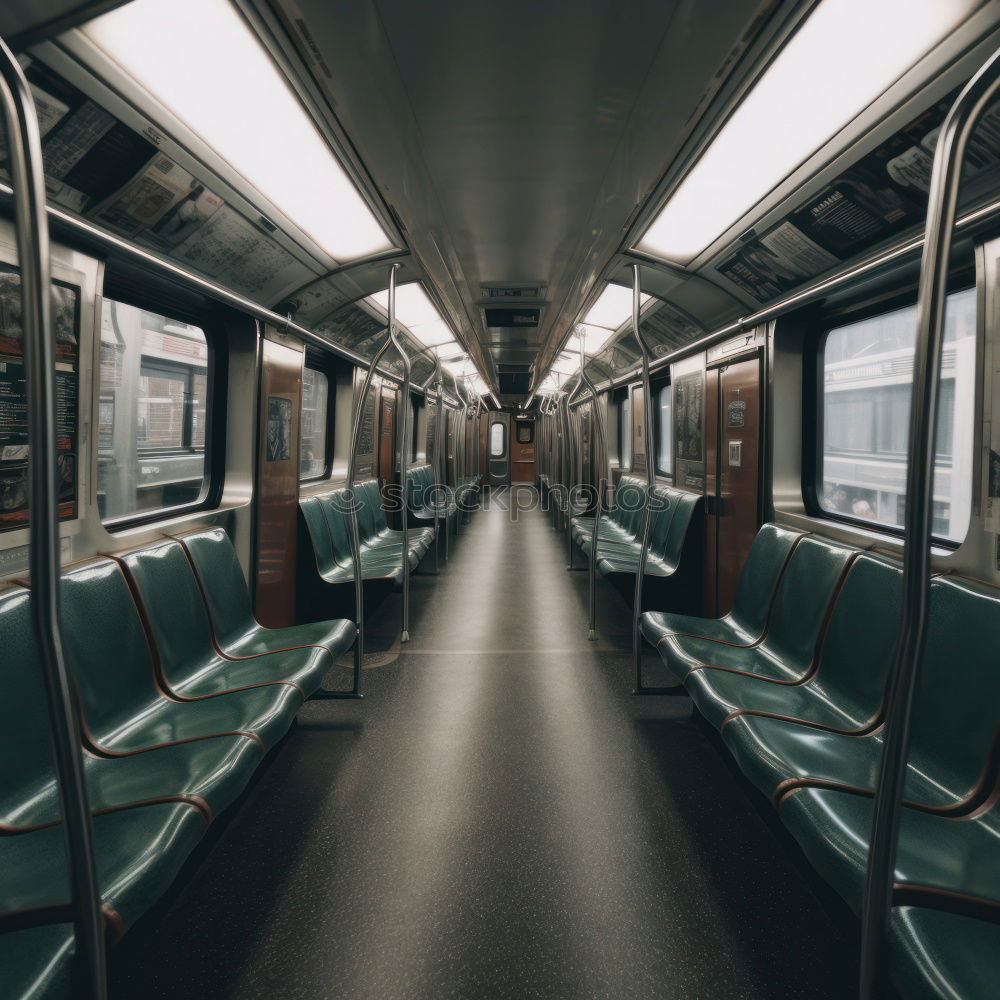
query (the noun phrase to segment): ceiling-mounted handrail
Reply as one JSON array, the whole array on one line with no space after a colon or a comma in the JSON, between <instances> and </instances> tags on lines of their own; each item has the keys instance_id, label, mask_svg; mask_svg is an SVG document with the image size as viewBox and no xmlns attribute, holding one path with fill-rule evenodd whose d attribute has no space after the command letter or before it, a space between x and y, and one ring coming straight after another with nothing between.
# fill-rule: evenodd
<instances>
[{"instance_id":1,"label":"ceiling-mounted handrail","mask_svg":"<svg viewBox=\"0 0 1000 1000\"><path fill-rule=\"evenodd\" d=\"M0 98L7 127L9 166L13 183L15 228L21 279L22 328L28 412L30 606L45 686L53 740L57 783L72 904L77 972L75 995L87 1000L106 1000L107 985L104 923L83 760L81 732L64 655L60 619L60 542L57 487L55 349L51 318L50 257L44 175L38 119L32 95L17 59L0 39Z\"/></svg>"},{"instance_id":2,"label":"ceiling-mounted handrail","mask_svg":"<svg viewBox=\"0 0 1000 1000\"><path fill-rule=\"evenodd\" d=\"M591 554L589 562L589 610L588 639L596 642L596 583L599 522L602 515L605 486L604 474L607 467L605 426L596 389L586 370L585 330L580 336L581 377L591 396L593 412L592 418L596 432L595 465L597 494L596 499L594 522L591 535ZM600 462L600 471L596 469L598 458Z\"/></svg>"},{"instance_id":3,"label":"ceiling-mounted handrail","mask_svg":"<svg viewBox=\"0 0 1000 1000\"><path fill-rule=\"evenodd\" d=\"M937 409L950 253L967 142L982 113L995 99L1000 88L1000 50L994 54L961 91L942 126L935 150L919 285L906 497L903 602L899 633L888 684L883 748L874 804L868 864L862 908L861 998L867 1000L882 996L898 837L906 772L913 696L926 635L928 615Z\"/></svg>"},{"instance_id":4,"label":"ceiling-mounted handrail","mask_svg":"<svg viewBox=\"0 0 1000 1000\"><path fill-rule=\"evenodd\" d=\"M389 295L388 338L402 360L404 374L402 388L402 411L399 436L399 468L404 501L402 520L402 605L401 642L409 642L409 613L410 581L408 515L405 500L406 482L409 463L409 432L411 362L399 342L396 317L396 274L401 264L393 263L390 268L389 285Z\"/></svg>"}]
</instances>

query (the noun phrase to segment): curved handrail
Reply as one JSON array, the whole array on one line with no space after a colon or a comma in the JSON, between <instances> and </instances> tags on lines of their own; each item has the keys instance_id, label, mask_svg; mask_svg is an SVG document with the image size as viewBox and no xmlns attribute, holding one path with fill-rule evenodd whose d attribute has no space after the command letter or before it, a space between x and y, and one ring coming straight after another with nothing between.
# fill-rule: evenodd
<instances>
[{"instance_id":1,"label":"curved handrail","mask_svg":"<svg viewBox=\"0 0 1000 1000\"><path fill-rule=\"evenodd\" d=\"M20 270L24 361L28 388L30 569L30 603L44 681L53 738L56 775L70 887L78 969L77 995L92 1000L104 1000L107 990L103 908L94 854L91 818L83 762L81 732L64 655L60 619L60 551L57 495L55 357L51 318L50 256L41 147L37 115L31 92L16 58L0 39L0 97L7 126L10 168L14 193L14 216Z\"/></svg>"},{"instance_id":2,"label":"curved handrail","mask_svg":"<svg viewBox=\"0 0 1000 1000\"><path fill-rule=\"evenodd\" d=\"M581 377L591 396L593 411L592 418L596 432L595 465L597 492L594 523L592 531L591 557L589 563L589 627L588 640L596 641L596 587L597 555L599 524L602 515L605 488L604 475L607 466L606 451L606 438L603 418L596 389L586 370L585 334L580 334ZM600 458L600 472L596 467Z\"/></svg>"},{"instance_id":3,"label":"curved handrail","mask_svg":"<svg viewBox=\"0 0 1000 1000\"><path fill-rule=\"evenodd\" d=\"M949 260L966 144L979 118L1000 91L1000 52L996 52L967 84L948 114L938 137L931 180L924 247L920 274L906 497L903 603L897 647L889 677L882 758L875 796L869 857L862 908L861 997L866 1000L879 996L884 973L897 845L907 761L913 695L926 635L929 601L931 527L939 374L941 362Z\"/></svg>"},{"instance_id":4,"label":"curved handrail","mask_svg":"<svg viewBox=\"0 0 1000 1000\"><path fill-rule=\"evenodd\" d=\"M388 338L402 359L404 375L402 384L401 415L399 436L400 476L403 499L402 530L402 554L401 558L403 579L401 643L409 642L409 615L410 573L408 515L406 496L410 441L409 434L411 364L409 358L399 342L396 320L396 274L401 264L395 262L390 269L389 292L389 317Z\"/></svg>"},{"instance_id":5,"label":"curved handrail","mask_svg":"<svg viewBox=\"0 0 1000 1000\"><path fill-rule=\"evenodd\" d=\"M642 353L642 372L645 457L647 480L642 532L642 542L635 583L632 631L632 651L636 693L642 692L641 642L639 625L646 563L648 554L651 522L651 507L655 481L653 461L652 424L652 399L650 373L651 352L640 327L641 285L640 268L638 264L633 264L632 325L633 333Z\"/></svg>"}]
</instances>

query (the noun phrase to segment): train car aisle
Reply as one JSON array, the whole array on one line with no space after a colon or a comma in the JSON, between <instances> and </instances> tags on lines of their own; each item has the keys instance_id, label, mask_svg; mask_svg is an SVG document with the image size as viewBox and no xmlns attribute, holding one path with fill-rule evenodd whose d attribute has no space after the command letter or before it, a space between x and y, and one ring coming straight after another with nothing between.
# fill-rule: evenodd
<instances>
[{"instance_id":1,"label":"train car aisle","mask_svg":"<svg viewBox=\"0 0 1000 1000\"><path fill-rule=\"evenodd\" d=\"M115 961L115 997L215 1000L489 997L833 998L850 996L856 978L853 947L822 907L691 714L685 698L629 698L628 611L603 587L598 644L586 641L586 572L566 572L564 538L537 509L512 518L504 490L472 518L437 579L423 571L413 578L413 641L365 671L365 701L308 703L292 733L180 892L126 942ZM397 608L386 606L372 626L394 627Z\"/></svg>"}]
</instances>

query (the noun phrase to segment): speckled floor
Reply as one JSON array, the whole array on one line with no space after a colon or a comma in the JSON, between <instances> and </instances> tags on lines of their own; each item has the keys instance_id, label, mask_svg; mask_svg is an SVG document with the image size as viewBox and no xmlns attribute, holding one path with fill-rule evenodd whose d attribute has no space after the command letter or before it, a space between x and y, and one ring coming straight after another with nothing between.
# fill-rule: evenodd
<instances>
[{"instance_id":1,"label":"speckled floor","mask_svg":"<svg viewBox=\"0 0 1000 1000\"><path fill-rule=\"evenodd\" d=\"M631 698L626 607L602 586L600 640L588 644L585 627L587 574L565 570L565 543L539 511L512 519L495 508L476 513L438 578L420 573L413 580L412 642L401 651L389 638L399 605L386 603L373 623L373 646L389 652L365 673L365 701L308 703L300 713L299 723L172 900L139 925L114 957L115 1000L301 1000L425 998L840 998L853 994L855 949L829 917L681 698ZM653 659L648 682L658 682Z\"/></svg>"}]
</instances>

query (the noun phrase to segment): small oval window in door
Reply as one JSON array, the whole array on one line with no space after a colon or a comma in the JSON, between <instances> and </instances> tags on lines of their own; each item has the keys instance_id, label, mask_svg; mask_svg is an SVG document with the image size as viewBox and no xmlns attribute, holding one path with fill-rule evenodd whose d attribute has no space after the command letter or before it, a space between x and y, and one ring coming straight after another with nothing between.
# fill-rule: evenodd
<instances>
[{"instance_id":1,"label":"small oval window in door","mask_svg":"<svg viewBox=\"0 0 1000 1000\"><path fill-rule=\"evenodd\" d=\"M492 424L490 430L490 457L495 458L503 457L505 450L504 423L497 421Z\"/></svg>"}]
</instances>

